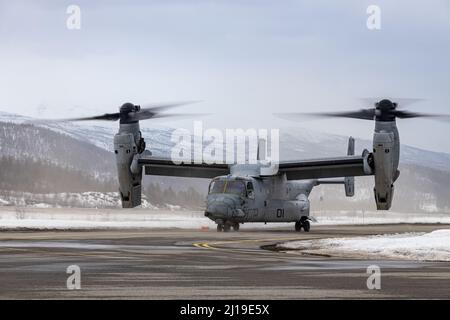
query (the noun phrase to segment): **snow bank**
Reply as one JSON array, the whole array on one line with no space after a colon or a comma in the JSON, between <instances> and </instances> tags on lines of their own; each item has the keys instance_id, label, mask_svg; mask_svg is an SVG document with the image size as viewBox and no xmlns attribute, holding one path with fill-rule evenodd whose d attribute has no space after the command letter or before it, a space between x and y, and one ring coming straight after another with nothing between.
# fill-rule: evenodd
<instances>
[{"instance_id":1,"label":"snow bank","mask_svg":"<svg viewBox=\"0 0 450 320\"><path fill-rule=\"evenodd\" d=\"M175 206L170 206L166 209L140 208L129 209L115 208L104 208L100 209L88 208L74 208L50 207L45 203L36 203L31 206L0 206L0 229L28 228L33 229L91 229L114 228L184 228L189 229L206 228L215 228L214 222L204 216L204 212L198 211L181 210ZM450 215L440 214L427 214L379 213L373 213L343 212L321 212L314 215L318 222L312 222L312 230L318 225L380 224L405 223L450 223ZM272 229L277 228L294 229L294 223L269 223L265 225L261 223L249 223L243 225L243 229Z\"/></svg>"},{"instance_id":2,"label":"snow bank","mask_svg":"<svg viewBox=\"0 0 450 320\"><path fill-rule=\"evenodd\" d=\"M280 249L295 249L308 254L320 254L325 255L375 259L381 258L400 259L427 261L450 261L450 229L443 229L434 231L430 233L412 233L389 235L383 235L363 237L325 239L289 242L278 245Z\"/></svg>"},{"instance_id":3,"label":"snow bank","mask_svg":"<svg viewBox=\"0 0 450 320\"><path fill-rule=\"evenodd\" d=\"M350 225L370 224L386 224L409 223L433 224L437 223L444 224L450 224L450 214L442 213L401 213L389 211L364 211L317 211L311 214L317 221L318 224L323 225L344 225L352 224Z\"/></svg>"},{"instance_id":4,"label":"snow bank","mask_svg":"<svg viewBox=\"0 0 450 320\"><path fill-rule=\"evenodd\" d=\"M0 210L0 229L99 229L122 228L179 228L190 229L215 228L215 224L210 220L205 217L203 212L187 211L154 210L138 208L132 209L104 209L62 208L50 208L40 207L26 208L2 207Z\"/></svg>"}]
</instances>

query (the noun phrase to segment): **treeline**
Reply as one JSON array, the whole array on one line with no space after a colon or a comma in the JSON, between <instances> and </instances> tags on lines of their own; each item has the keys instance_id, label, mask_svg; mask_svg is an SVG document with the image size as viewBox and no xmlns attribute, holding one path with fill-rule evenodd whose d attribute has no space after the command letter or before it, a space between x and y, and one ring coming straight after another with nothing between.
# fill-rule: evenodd
<instances>
[{"instance_id":1,"label":"treeline","mask_svg":"<svg viewBox=\"0 0 450 320\"><path fill-rule=\"evenodd\" d=\"M0 189L36 193L84 192L87 191L110 192L117 190L117 183L114 179L108 178L104 178L100 179L82 171L66 167L57 166L49 161L28 159L17 159L10 157L0 157Z\"/></svg>"},{"instance_id":2,"label":"treeline","mask_svg":"<svg viewBox=\"0 0 450 320\"><path fill-rule=\"evenodd\" d=\"M12 157L18 159L34 159L42 161L51 161L57 166L75 168L91 174L97 174L103 177L115 178L115 166L113 153L102 149L86 141L81 141L66 134L53 131L49 129L29 124L20 124L0 122L0 149L2 157Z\"/></svg>"},{"instance_id":3,"label":"treeline","mask_svg":"<svg viewBox=\"0 0 450 320\"><path fill-rule=\"evenodd\" d=\"M180 206L184 208L203 210L205 206L205 196L201 194L196 190L192 187L188 187L184 190L175 191L170 187L162 189L159 183L152 183L145 186L143 190L143 193L147 198L152 205L160 206L164 206L167 204Z\"/></svg>"}]
</instances>

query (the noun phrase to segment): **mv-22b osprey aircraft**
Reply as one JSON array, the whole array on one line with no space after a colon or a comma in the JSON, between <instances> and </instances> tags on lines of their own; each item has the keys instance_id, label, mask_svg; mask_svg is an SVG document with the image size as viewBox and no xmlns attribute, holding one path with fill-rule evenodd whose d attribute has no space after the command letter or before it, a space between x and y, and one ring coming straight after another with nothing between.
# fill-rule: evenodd
<instances>
[{"instance_id":1,"label":"mv-22b osprey aircraft","mask_svg":"<svg viewBox=\"0 0 450 320\"><path fill-rule=\"evenodd\" d=\"M400 173L398 169L400 148L399 135L396 124L396 118L439 117L435 115L399 110L397 102L385 99L374 103L374 107L357 111L313 114L292 113L278 115L290 119L313 115L329 117L342 117L375 121L372 151L364 150L361 155L354 155L354 139L350 138L348 146L348 155L339 157L283 162L278 163L278 171L272 174L263 174L259 164L203 164L189 163L175 164L172 160L150 156L151 152L145 150L145 143L140 131L139 120L176 116L180 114L168 114L163 111L179 104L155 105L145 108L129 103L122 104L119 112L86 118L68 119L72 121L99 120L120 121L119 131L114 138L114 149L118 171L119 189L123 208L132 208L141 204L141 184L143 171L147 175L205 178L211 179L206 204L205 216L217 223L217 231L239 230L240 223L255 222L288 222L295 223L295 231L310 231L310 203L308 197L313 188L319 184L344 184L346 196L354 196L354 177L371 175L375 176L374 193L377 210L386 210L390 209L394 193L394 184ZM329 178L344 178L341 180L334 180Z\"/></svg>"}]
</instances>

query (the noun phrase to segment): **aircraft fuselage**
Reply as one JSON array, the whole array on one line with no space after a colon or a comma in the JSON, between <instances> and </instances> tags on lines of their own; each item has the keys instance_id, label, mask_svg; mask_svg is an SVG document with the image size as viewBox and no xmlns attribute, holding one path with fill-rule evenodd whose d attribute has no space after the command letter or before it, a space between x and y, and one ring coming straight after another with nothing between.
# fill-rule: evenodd
<instances>
[{"instance_id":1,"label":"aircraft fuselage","mask_svg":"<svg viewBox=\"0 0 450 320\"><path fill-rule=\"evenodd\" d=\"M209 189L205 214L209 218L214 221L219 225L224 224L234 225L238 223L253 222L297 222L308 219L310 208L308 197L312 189L316 184L315 180L291 181L287 181L285 175L281 175L266 177L256 177L228 175L218 177L212 180Z\"/></svg>"}]
</instances>

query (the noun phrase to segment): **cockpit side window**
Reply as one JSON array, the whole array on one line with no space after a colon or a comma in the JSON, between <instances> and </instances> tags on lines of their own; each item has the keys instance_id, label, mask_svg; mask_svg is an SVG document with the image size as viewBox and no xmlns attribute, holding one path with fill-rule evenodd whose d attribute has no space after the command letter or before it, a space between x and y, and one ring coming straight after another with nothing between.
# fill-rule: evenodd
<instances>
[{"instance_id":1,"label":"cockpit side window","mask_svg":"<svg viewBox=\"0 0 450 320\"><path fill-rule=\"evenodd\" d=\"M249 198L253 199L254 197L254 190L253 183L251 182L247 182L246 185L247 194L248 198Z\"/></svg>"}]
</instances>

